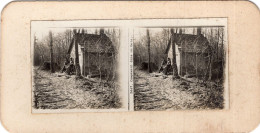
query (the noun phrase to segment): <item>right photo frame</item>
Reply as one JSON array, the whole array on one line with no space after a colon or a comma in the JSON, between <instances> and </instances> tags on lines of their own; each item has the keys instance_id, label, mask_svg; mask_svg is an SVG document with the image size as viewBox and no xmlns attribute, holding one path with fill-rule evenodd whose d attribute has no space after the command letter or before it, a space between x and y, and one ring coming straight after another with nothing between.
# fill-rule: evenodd
<instances>
[{"instance_id":1,"label":"right photo frame","mask_svg":"<svg viewBox=\"0 0 260 133\"><path fill-rule=\"evenodd\" d=\"M218 25L196 26L185 23L185 26L158 26L136 27L133 31L133 76L134 92L133 96L134 100L134 111L145 111L152 110L156 111L173 110L218 110L227 109L229 104L228 99L228 67L227 63L228 61L227 50L228 46L227 35L227 29L225 25ZM189 22L188 18L185 22Z\"/></svg>"}]
</instances>

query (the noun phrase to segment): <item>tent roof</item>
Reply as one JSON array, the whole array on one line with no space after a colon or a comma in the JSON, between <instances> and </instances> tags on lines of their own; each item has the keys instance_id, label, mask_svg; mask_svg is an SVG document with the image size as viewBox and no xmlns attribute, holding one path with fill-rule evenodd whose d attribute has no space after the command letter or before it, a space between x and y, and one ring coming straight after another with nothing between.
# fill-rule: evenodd
<instances>
[{"instance_id":1,"label":"tent roof","mask_svg":"<svg viewBox=\"0 0 260 133\"><path fill-rule=\"evenodd\" d=\"M202 35L198 35L184 34L175 34L175 36L174 36L176 40L175 41L176 43L179 47L182 52L189 52L200 53L205 52L205 53L209 52L209 45L208 47L209 42L208 42L207 38ZM167 54L170 48L171 44L171 39L170 39L167 46L165 53L166 54Z\"/></svg>"},{"instance_id":2,"label":"tent roof","mask_svg":"<svg viewBox=\"0 0 260 133\"><path fill-rule=\"evenodd\" d=\"M113 53L114 49L111 40L104 34L99 35L93 34L78 34L78 42L81 47L87 52L96 53L102 53L104 52L109 53ZM69 47L68 54L70 54L72 50L74 43L75 36L72 40Z\"/></svg>"}]
</instances>

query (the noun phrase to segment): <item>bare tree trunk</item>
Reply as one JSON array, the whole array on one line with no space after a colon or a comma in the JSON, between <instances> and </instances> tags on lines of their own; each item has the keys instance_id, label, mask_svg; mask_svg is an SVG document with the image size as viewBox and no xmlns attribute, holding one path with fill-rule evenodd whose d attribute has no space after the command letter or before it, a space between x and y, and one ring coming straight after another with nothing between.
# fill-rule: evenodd
<instances>
[{"instance_id":1,"label":"bare tree trunk","mask_svg":"<svg viewBox=\"0 0 260 133\"><path fill-rule=\"evenodd\" d=\"M196 31L194 27L193 30L193 35L196 35Z\"/></svg>"},{"instance_id":2,"label":"bare tree trunk","mask_svg":"<svg viewBox=\"0 0 260 133\"><path fill-rule=\"evenodd\" d=\"M176 56L175 41L176 39L175 38L173 29L171 29L171 37L172 51L172 56L173 56L172 60L173 74L173 79L178 78L179 77L178 72L178 70L176 60Z\"/></svg>"},{"instance_id":3,"label":"bare tree trunk","mask_svg":"<svg viewBox=\"0 0 260 133\"><path fill-rule=\"evenodd\" d=\"M209 75L208 80L211 80L212 76L212 66L213 56L213 52L211 52L210 59L209 64L210 62L209 67ZM211 38L211 43L213 43L213 29L211 29L211 33L210 31L211 36L212 40Z\"/></svg>"},{"instance_id":4,"label":"bare tree trunk","mask_svg":"<svg viewBox=\"0 0 260 133\"><path fill-rule=\"evenodd\" d=\"M198 62L197 57L197 52L196 50L195 57L195 65L196 77L198 81L198 65L197 60Z\"/></svg>"},{"instance_id":5,"label":"bare tree trunk","mask_svg":"<svg viewBox=\"0 0 260 133\"><path fill-rule=\"evenodd\" d=\"M210 74L211 69L210 71L211 67L210 69L212 62L211 64L212 58L212 49L210 45L209 45L208 49L209 47L209 51L208 55L209 61L207 65L206 72L205 71L204 75L203 79L204 77L203 82L203 83L208 80L207 74L209 73Z\"/></svg>"},{"instance_id":6,"label":"bare tree trunk","mask_svg":"<svg viewBox=\"0 0 260 133\"><path fill-rule=\"evenodd\" d=\"M179 75L183 76L183 50L181 50L180 55L180 69L179 72L180 70ZM183 30L181 27L179 30L179 31L180 36L183 32ZM181 48L183 48L183 44L181 42Z\"/></svg>"},{"instance_id":7,"label":"bare tree trunk","mask_svg":"<svg viewBox=\"0 0 260 133\"><path fill-rule=\"evenodd\" d=\"M44 55L42 55L41 58L41 63L44 63Z\"/></svg>"},{"instance_id":8,"label":"bare tree trunk","mask_svg":"<svg viewBox=\"0 0 260 133\"><path fill-rule=\"evenodd\" d=\"M83 59L82 64L83 62L82 67L83 65L81 72L82 70L82 75L85 76L85 70L86 72L85 68L86 64L85 62L86 58L85 60L86 54L86 48L85 50L86 46L86 44L85 41L83 45L84 45L83 55L82 53Z\"/></svg>"},{"instance_id":9,"label":"bare tree trunk","mask_svg":"<svg viewBox=\"0 0 260 133\"><path fill-rule=\"evenodd\" d=\"M147 29L147 38L148 52L148 73L151 73L150 58L150 40L149 29Z\"/></svg>"},{"instance_id":10,"label":"bare tree trunk","mask_svg":"<svg viewBox=\"0 0 260 133\"><path fill-rule=\"evenodd\" d=\"M54 71L53 62L53 47L52 49L53 46L53 42L52 33L50 30L49 34L50 42L50 67L51 73L52 73L56 72Z\"/></svg>"},{"instance_id":11,"label":"bare tree trunk","mask_svg":"<svg viewBox=\"0 0 260 133\"><path fill-rule=\"evenodd\" d=\"M218 29L218 34L217 38L218 36L216 49L217 59L217 65L219 61L219 47L218 47L220 39L219 41L220 34L219 31L219 27ZM217 81L219 78L219 70L218 68L217 75Z\"/></svg>"},{"instance_id":12,"label":"bare tree trunk","mask_svg":"<svg viewBox=\"0 0 260 133\"><path fill-rule=\"evenodd\" d=\"M212 74L212 60L213 56L211 54L210 56L209 69L209 75L208 80L211 80Z\"/></svg>"},{"instance_id":13,"label":"bare tree trunk","mask_svg":"<svg viewBox=\"0 0 260 133\"><path fill-rule=\"evenodd\" d=\"M33 65L37 65L38 64L37 61L38 63L37 59L38 61L36 54L34 54L34 56ZM34 49L36 49L36 39L37 41L35 34L34 35ZM40 65L42 64L40 63L39 63ZM41 56L41 55L40 54L40 56Z\"/></svg>"},{"instance_id":14,"label":"bare tree trunk","mask_svg":"<svg viewBox=\"0 0 260 133\"><path fill-rule=\"evenodd\" d=\"M184 43L184 49L185 53L184 51L185 56L184 54L185 58L184 56L185 60L185 75L187 75L187 59L186 46L186 40Z\"/></svg>"},{"instance_id":15,"label":"bare tree trunk","mask_svg":"<svg viewBox=\"0 0 260 133\"><path fill-rule=\"evenodd\" d=\"M76 76L80 77L81 75L80 67L79 62L78 46L79 32L78 34L76 30L74 30L74 38L75 52L75 64L76 72Z\"/></svg>"},{"instance_id":16,"label":"bare tree trunk","mask_svg":"<svg viewBox=\"0 0 260 133\"><path fill-rule=\"evenodd\" d=\"M88 51L87 51L88 57L88 76L90 73L90 58L89 55L90 57L90 52ZM89 50L89 43L86 45L88 45L88 49L87 50Z\"/></svg>"},{"instance_id":17,"label":"bare tree trunk","mask_svg":"<svg viewBox=\"0 0 260 133\"><path fill-rule=\"evenodd\" d=\"M217 41L216 50L217 60L218 62L219 56L219 46L218 48L219 42L219 38L220 36L219 29L218 27L218 30L217 39L218 37Z\"/></svg>"},{"instance_id":18,"label":"bare tree trunk","mask_svg":"<svg viewBox=\"0 0 260 133\"><path fill-rule=\"evenodd\" d=\"M113 62L112 66L113 65L112 71L113 70L112 80L114 81L116 79L117 65L117 59L116 61L117 57L117 50L118 52L117 45L118 45L116 41L117 37L116 38L116 33L115 29L112 29L112 35L113 43L115 47L115 48L114 52L116 53L112 53L112 58Z\"/></svg>"},{"instance_id":19,"label":"bare tree trunk","mask_svg":"<svg viewBox=\"0 0 260 133\"><path fill-rule=\"evenodd\" d=\"M222 59L222 77L224 80L224 74L223 76L224 72L224 66L225 58L225 54L224 41L224 30L222 27L222 43L221 47L222 55L221 53Z\"/></svg>"}]
</instances>

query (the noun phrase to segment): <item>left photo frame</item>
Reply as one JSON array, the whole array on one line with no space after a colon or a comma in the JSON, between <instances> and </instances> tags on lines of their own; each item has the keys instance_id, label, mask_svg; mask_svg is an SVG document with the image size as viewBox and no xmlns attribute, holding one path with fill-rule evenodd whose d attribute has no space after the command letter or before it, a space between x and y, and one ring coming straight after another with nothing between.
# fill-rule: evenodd
<instances>
[{"instance_id":1,"label":"left photo frame","mask_svg":"<svg viewBox=\"0 0 260 133\"><path fill-rule=\"evenodd\" d=\"M91 112L91 111L98 112L114 110L112 111L121 111L127 108L127 98L125 101L120 87L119 62L120 36L120 28L114 27L96 26L92 25L92 27L84 26L84 24L96 24L95 20L91 21L77 21L77 23L74 21L31 21L31 45L32 51L31 55L32 61L32 113L41 113L78 112L82 111Z\"/></svg>"}]
</instances>

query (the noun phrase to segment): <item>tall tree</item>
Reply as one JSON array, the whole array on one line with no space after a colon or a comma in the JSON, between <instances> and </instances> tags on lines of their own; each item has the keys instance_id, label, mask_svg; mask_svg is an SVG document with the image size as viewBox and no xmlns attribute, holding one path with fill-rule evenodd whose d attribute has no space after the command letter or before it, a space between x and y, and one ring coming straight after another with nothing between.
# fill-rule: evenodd
<instances>
[{"instance_id":1,"label":"tall tree","mask_svg":"<svg viewBox=\"0 0 260 133\"><path fill-rule=\"evenodd\" d=\"M173 79L178 78L179 77L178 72L178 70L176 60L176 48L175 50L176 37L173 29L170 30L171 34L171 39L172 53L172 57L173 55L172 60L173 74Z\"/></svg>"},{"instance_id":2,"label":"tall tree","mask_svg":"<svg viewBox=\"0 0 260 133\"><path fill-rule=\"evenodd\" d=\"M147 31L147 38L148 52L148 73L149 73L153 72L151 71L150 60L150 37L149 30L148 27L146 33Z\"/></svg>"},{"instance_id":3,"label":"tall tree","mask_svg":"<svg viewBox=\"0 0 260 133\"><path fill-rule=\"evenodd\" d=\"M53 40L52 33L50 30L49 32L50 46L50 67L51 73L54 73L53 58Z\"/></svg>"},{"instance_id":4,"label":"tall tree","mask_svg":"<svg viewBox=\"0 0 260 133\"><path fill-rule=\"evenodd\" d=\"M182 55L183 55L183 51L181 51L180 56L180 66L179 75L182 75L183 74L182 70L183 72L183 64L182 66L183 62ZM181 27L179 30L179 34L182 35L183 31L183 30ZM181 48L183 48L183 43L181 43Z\"/></svg>"},{"instance_id":5,"label":"tall tree","mask_svg":"<svg viewBox=\"0 0 260 133\"><path fill-rule=\"evenodd\" d=\"M219 47L219 43L220 39L219 41L220 34L219 31L220 33L219 28L218 26L217 31L218 31L217 38L216 50L217 62L219 62L219 48L218 45ZM219 77L219 69L217 72L217 80Z\"/></svg>"},{"instance_id":6,"label":"tall tree","mask_svg":"<svg viewBox=\"0 0 260 133\"><path fill-rule=\"evenodd\" d=\"M74 29L73 33L74 31L74 39L75 53L75 61L76 75L78 77L82 76L81 75L80 67L79 62L78 46L79 34L79 30L78 33L76 29Z\"/></svg>"},{"instance_id":7,"label":"tall tree","mask_svg":"<svg viewBox=\"0 0 260 133\"><path fill-rule=\"evenodd\" d=\"M222 34L221 39L222 42L221 43L221 47L222 55L221 53L222 61L222 66L223 70L222 75L223 76L224 69L225 55L224 42L224 28L220 28L222 29L222 32L221 36Z\"/></svg>"},{"instance_id":8,"label":"tall tree","mask_svg":"<svg viewBox=\"0 0 260 133\"><path fill-rule=\"evenodd\" d=\"M213 58L213 54L211 50L211 52L209 62L209 73L208 80L210 81L212 77L212 66ZM214 37L213 32L213 28L212 27L210 31L211 41L212 45L214 42L213 43ZM212 46L211 48L213 48Z\"/></svg>"},{"instance_id":9,"label":"tall tree","mask_svg":"<svg viewBox=\"0 0 260 133\"><path fill-rule=\"evenodd\" d=\"M112 38L111 36L112 40L112 43L114 47L114 53L111 54L113 54L112 58L113 62L113 70L112 79L114 80L116 76L117 64L118 52L119 46L117 40L118 37L117 37L115 29L112 29Z\"/></svg>"}]
</instances>

